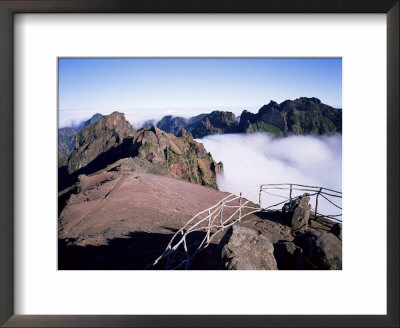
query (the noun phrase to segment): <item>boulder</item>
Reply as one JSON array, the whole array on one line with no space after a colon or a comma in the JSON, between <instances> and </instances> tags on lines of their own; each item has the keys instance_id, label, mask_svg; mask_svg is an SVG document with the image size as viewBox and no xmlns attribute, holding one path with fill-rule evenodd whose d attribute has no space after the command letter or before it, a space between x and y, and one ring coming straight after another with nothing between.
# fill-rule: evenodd
<instances>
[{"instance_id":1,"label":"boulder","mask_svg":"<svg viewBox=\"0 0 400 328\"><path fill-rule=\"evenodd\" d=\"M294 231L298 231L303 228L308 226L309 217L310 215L311 205L309 204L310 198L307 194L302 195L304 196L300 196L294 199L289 202L284 204L284 205L281 211L291 216L291 226Z\"/></svg>"},{"instance_id":2,"label":"boulder","mask_svg":"<svg viewBox=\"0 0 400 328\"><path fill-rule=\"evenodd\" d=\"M299 247L303 249L304 258L310 269L329 270L342 270L342 241L336 236L329 232L322 232L318 233L314 231L309 231L296 236L294 243Z\"/></svg>"},{"instance_id":3,"label":"boulder","mask_svg":"<svg viewBox=\"0 0 400 328\"><path fill-rule=\"evenodd\" d=\"M287 241L282 240L274 244L274 254L277 264L279 270L293 270L295 269L300 270L305 268L305 266L303 254L303 250L295 244L293 242Z\"/></svg>"},{"instance_id":4,"label":"boulder","mask_svg":"<svg viewBox=\"0 0 400 328\"><path fill-rule=\"evenodd\" d=\"M255 230L248 228L235 225L230 227L222 239L219 245L221 252L222 268L230 270L277 270L277 264L274 255L274 247L269 238L258 234Z\"/></svg>"}]
</instances>

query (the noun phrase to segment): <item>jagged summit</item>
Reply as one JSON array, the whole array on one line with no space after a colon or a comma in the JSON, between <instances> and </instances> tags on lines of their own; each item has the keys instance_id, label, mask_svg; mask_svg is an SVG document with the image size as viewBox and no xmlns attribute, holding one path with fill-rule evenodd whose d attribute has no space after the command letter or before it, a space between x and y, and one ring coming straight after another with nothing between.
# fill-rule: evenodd
<instances>
[{"instance_id":1,"label":"jagged summit","mask_svg":"<svg viewBox=\"0 0 400 328\"><path fill-rule=\"evenodd\" d=\"M78 131L80 131L91 125L95 123L104 117L102 114L98 113L96 113L88 120L81 123L78 129Z\"/></svg>"},{"instance_id":2,"label":"jagged summit","mask_svg":"<svg viewBox=\"0 0 400 328\"><path fill-rule=\"evenodd\" d=\"M239 132L237 128L239 124L235 116L232 112L215 110L208 114L202 114L186 119L182 117L165 116L157 123L157 127L167 132L177 135L182 128L191 133L194 138L201 138L205 136L213 134L234 133Z\"/></svg>"},{"instance_id":3,"label":"jagged summit","mask_svg":"<svg viewBox=\"0 0 400 328\"><path fill-rule=\"evenodd\" d=\"M340 133L342 132L342 110L330 106L322 103L318 98L313 97L309 98L305 97L301 97L294 100L287 100L279 104L271 100L267 105L262 106L256 114L245 111L241 114L240 127L240 131L247 133L251 133L259 131L266 131L275 135L280 136L293 134L298 135L304 135L311 134L318 135Z\"/></svg>"},{"instance_id":4,"label":"jagged summit","mask_svg":"<svg viewBox=\"0 0 400 328\"><path fill-rule=\"evenodd\" d=\"M222 163L216 163L204 147L204 145L193 140L191 134L181 130L181 134L177 137L154 126L149 129L141 129L137 131L133 139L133 151L127 160L114 168L114 170L123 171L133 171L150 173L169 176L218 189L216 180L216 176L222 169Z\"/></svg>"},{"instance_id":5,"label":"jagged summit","mask_svg":"<svg viewBox=\"0 0 400 328\"><path fill-rule=\"evenodd\" d=\"M102 162L113 160L117 158L119 152L121 152L124 145L124 138L133 137L135 131L131 125L120 112L113 112L112 114L105 116L100 120L81 131L75 136L75 148L68 158L68 173L70 174L86 166L91 163L101 155L108 152L108 156L104 155L103 156ZM102 164L98 163L99 167Z\"/></svg>"},{"instance_id":6,"label":"jagged summit","mask_svg":"<svg viewBox=\"0 0 400 328\"><path fill-rule=\"evenodd\" d=\"M194 141L191 134L183 130L179 137L162 130L153 125L150 129L143 128L136 131L120 112L113 112L80 132L75 136L75 148L68 157L64 179L66 183L60 182L63 188L75 182L80 174L92 174L100 170L113 171L132 171L149 173L168 176L211 187L218 190L216 176L222 169L222 163L216 163L201 143ZM59 179L64 180L61 174Z\"/></svg>"},{"instance_id":7,"label":"jagged summit","mask_svg":"<svg viewBox=\"0 0 400 328\"><path fill-rule=\"evenodd\" d=\"M227 111L214 111L208 114L203 114L187 119L181 117L165 116L157 123L157 127L165 131L177 135L182 127L192 134L194 138L201 138L208 135L215 134L238 133L252 133L260 131L264 131L277 136L284 136L293 134L298 135L305 135L310 134L319 135L341 133L342 129L342 110L322 103L320 99L313 97L301 97L294 100L286 100L279 104L272 100L260 108L256 114L245 110L240 114L240 120L238 120L234 113Z\"/></svg>"}]
</instances>

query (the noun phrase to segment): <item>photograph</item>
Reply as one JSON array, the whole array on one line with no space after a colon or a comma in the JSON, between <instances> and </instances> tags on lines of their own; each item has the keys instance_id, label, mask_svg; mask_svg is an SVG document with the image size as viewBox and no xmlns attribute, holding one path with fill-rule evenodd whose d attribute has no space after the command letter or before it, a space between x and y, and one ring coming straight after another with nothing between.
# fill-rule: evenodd
<instances>
[{"instance_id":1,"label":"photograph","mask_svg":"<svg viewBox=\"0 0 400 328\"><path fill-rule=\"evenodd\" d=\"M185 57L180 58L134 57L59 57L57 61L58 133L58 197L57 252L58 270L342 270L342 57L295 58Z\"/></svg>"}]
</instances>

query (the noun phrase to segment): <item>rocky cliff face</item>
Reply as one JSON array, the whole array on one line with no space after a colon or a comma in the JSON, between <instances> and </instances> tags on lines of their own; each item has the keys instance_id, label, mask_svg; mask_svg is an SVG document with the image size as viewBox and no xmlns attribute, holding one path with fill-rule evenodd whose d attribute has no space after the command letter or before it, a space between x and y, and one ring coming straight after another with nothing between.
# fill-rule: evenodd
<instances>
[{"instance_id":1,"label":"rocky cliff face","mask_svg":"<svg viewBox=\"0 0 400 328\"><path fill-rule=\"evenodd\" d=\"M273 101L268 104L261 107L259 111L255 114L245 111L241 114L240 127L240 131L250 133L261 131L265 131L278 136L290 134L302 135L313 134L318 135L340 133L342 132L342 110L323 104L319 99L302 97L293 101L287 100L279 104Z\"/></svg>"},{"instance_id":2,"label":"rocky cliff face","mask_svg":"<svg viewBox=\"0 0 400 328\"><path fill-rule=\"evenodd\" d=\"M214 111L204 117L199 121L195 123L190 124L187 128L188 132L189 130L195 138L201 138L208 135L215 134L233 133L238 132L238 126L239 124L235 116L232 112L222 111Z\"/></svg>"},{"instance_id":3,"label":"rocky cliff face","mask_svg":"<svg viewBox=\"0 0 400 328\"><path fill-rule=\"evenodd\" d=\"M178 134L178 137L154 127L147 129L141 129L136 132L122 114L115 112L78 133L75 138L75 149L69 156L67 162L67 172L70 178L69 184L76 180L78 174L90 174L100 170L113 171L134 171L169 176L202 185L218 189L216 177L222 170L222 163L216 163L201 143L194 141L192 135L182 128Z\"/></svg>"},{"instance_id":4,"label":"rocky cliff face","mask_svg":"<svg viewBox=\"0 0 400 328\"><path fill-rule=\"evenodd\" d=\"M85 167L90 163L97 159L97 166L101 166L102 162L106 163L111 160L118 159L119 155L124 153L126 150L126 144L123 140L133 136L135 131L129 122L125 119L124 115L114 111L112 114L106 116L96 123L89 126L80 132L75 137L75 148L68 157L68 173L71 174L80 169Z\"/></svg>"},{"instance_id":5,"label":"rocky cliff face","mask_svg":"<svg viewBox=\"0 0 400 328\"><path fill-rule=\"evenodd\" d=\"M135 171L170 176L217 189L216 175L222 171L222 163L216 163L201 143L194 141L192 135L183 129L178 133L179 137L161 130L153 126L150 130L142 129L138 130L133 139L133 155L114 167L113 170L122 171Z\"/></svg>"},{"instance_id":6,"label":"rocky cliff face","mask_svg":"<svg viewBox=\"0 0 400 328\"><path fill-rule=\"evenodd\" d=\"M222 111L214 111L209 114L203 114L187 119L180 117L165 116L164 118L157 123L157 127L167 132L177 135L182 128L183 128L192 134L194 138L201 138L207 135L214 134L232 133L239 132L237 129L239 124L235 116L232 112Z\"/></svg>"}]
</instances>

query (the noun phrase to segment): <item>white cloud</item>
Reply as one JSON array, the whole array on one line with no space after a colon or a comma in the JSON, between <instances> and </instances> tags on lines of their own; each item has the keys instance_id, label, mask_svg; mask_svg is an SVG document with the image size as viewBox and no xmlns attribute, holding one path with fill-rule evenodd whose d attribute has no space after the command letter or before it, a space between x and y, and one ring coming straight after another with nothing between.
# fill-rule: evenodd
<instances>
[{"instance_id":1,"label":"white cloud","mask_svg":"<svg viewBox=\"0 0 400 328\"><path fill-rule=\"evenodd\" d=\"M200 140L216 161L222 161L224 165L224 174L218 177L218 183L220 190L238 194L242 191L246 197L250 198L257 193L260 184L277 183L290 183L324 187L340 191L342 190L342 140L341 135L331 136L292 136L284 138L274 138L264 133L259 133L248 135L242 134L218 135L208 136ZM337 214L339 211L322 198L319 198L319 212L326 214ZM278 198L263 194L263 206L270 205L280 202ZM277 191L276 193L287 196L289 191ZM258 202L258 196L251 200Z\"/></svg>"}]
</instances>

